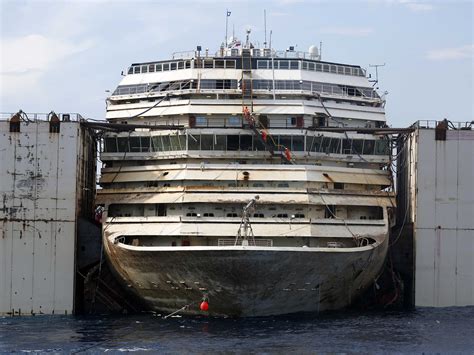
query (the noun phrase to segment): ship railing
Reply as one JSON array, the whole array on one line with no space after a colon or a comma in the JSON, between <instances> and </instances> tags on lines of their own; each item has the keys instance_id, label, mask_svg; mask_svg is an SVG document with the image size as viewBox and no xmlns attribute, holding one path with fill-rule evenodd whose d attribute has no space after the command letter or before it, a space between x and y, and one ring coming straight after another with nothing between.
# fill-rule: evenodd
<instances>
[{"instance_id":1,"label":"ship railing","mask_svg":"<svg viewBox=\"0 0 474 355\"><path fill-rule=\"evenodd\" d=\"M26 122L49 121L50 117L51 117L51 113L29 113L21 112L21 116ZM61 113L55 112L61 121L66 122L80 122L86 119L78 113ZM0 121L8 121L15 115L20 112L13 113L0 113Z\"/></svg>"},{"instance_id":2,"label":"ship railing","mask_svg":"<svg viewBox=\"0 0 474 355\"><path fill-rule=\"evenodd\" d=\"M196 51L189 50L187 51L183 51L175 52L172 54L172 58L173 60L178 59L192 59L198 56Z\"/></svg>"},{"instance_id":3,"label":"ship railing","mask_svg":"<svg viewBox=\"0 0 474 355\"><path fill-rule=\"evenodd\" d=\"M274 52L274 56L278 58L300 59L304 59L315 60L315 59L320 60L319 56L309 53L310 52L298 51L287 50L285 51L276 51Z\"/></svg>"},{"instance_id":4,"label":"ship railing","mask_svg":"<svg viewBox=\"0 0 474 355\"><path fill-rule=\"evenodd\" d=\"M152 90L146 91L145 85L143 89L133 91L133 89L127 88L123 88L119 94L115 94L115 96L128 95L136 95L141 94L145 95L162 96L176 94L202 93L219 94L219 93L226 94L240 94L242 89L226 89L190 88L192 89L184 88L180 88L176 86L170 89L164 90ZM299 94L328 96L342 98L346 98L368 100L374 100L378 101L382 99L374 91L369 95L363 92L359 92L359 95L350 95L347 91L328 86L321 91L312 89L287 89L275 88L275 93L291 95ZM272 93L274 89L270 86L266 87L253 88L254 93Z\"/></svg>"},{"instance_id":5,"label":"ship railing","mask_svg":"<svg viewBox=\"0 0 474 355\"><path fill-rule=\"evenodd\" d=\"M228 238L221 238L219 239L218 240L218 246L235 246L235 245L241 246L242 244L242 239L238 239L237 244L235 238L232 239ZM273 247L273 240L271 239L255 239L255 246L266 247ZM253 246L251 245L249 244L249 246Z\"/></svg>"},{"instance_id":6,"label":"ship railing","mask_svg":"<svg viewBox=\"0 0 474 355\"><path fill-rule=\"evenodd\" d=\"M432 129L436 128L439 124L444 122L444 120L417 120L412 126L416 128L427 128ZM448 120L448 129L470 130L474 124L474 120L469 122L470 121L463 121L465 122L457 121L453 122Z\"/></svg>"},{"instance_id":7,"label":"ship railing","mask_svg":"<svg viewBox=\"0 0 474 355\"><path fill-rule=\"evenodd\" d=\"M275 50L268 48L251 48L250 51L252 57L257 58L270 58L272 57L277 58L300 59L317 60L321 60L320 56L316 54L302 51L288 50ZM242 52L242 48L234 48L230 49L218 51L215 54L216 57L229 56L240 56Z\"/></svg>"}]
</instances>

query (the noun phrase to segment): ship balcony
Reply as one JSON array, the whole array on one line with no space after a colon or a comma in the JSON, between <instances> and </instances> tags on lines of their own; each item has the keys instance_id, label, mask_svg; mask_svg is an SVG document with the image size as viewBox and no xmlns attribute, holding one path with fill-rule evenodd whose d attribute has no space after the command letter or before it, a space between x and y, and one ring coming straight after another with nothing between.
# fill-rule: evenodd
<instances>
[{"instance_id":1,"label":"ship balcony","mask_svg":"<svg viewBox=\"0 0 474 355\"><path fill-rule=\"evenodd\" d=\"M368 104L369 105L382 103L383 101L375 90L365 88L345 87L340 85L306 82L308 81L278 80L274 83L270 80L257 80L252 90L253 96L257 99L260 97L267 97L274 94L277 95L279 100L290 99L294 97L316 97L321 96L322 98L355 101ZM223 97L234 97L236 100L242 97L242 90L237 88L210 88L205 86L192 88L176 86L158 90L151 89L149 84L141 84L128 87L120 87L115 90L112 96L108 99L112 104L117 102L116 108L119 108L124 101L135 100L150 100L167 96L182 96L186 97L198 95L203 98L209 98L220 99ZM115 105L111 105L107 109L113 109Z\"/></svg>"},{"instance_id":2,"label":"ship balcony","mask_svg":"<svg viewBox=\"0 0 474 355\"><path fill-rule=\"evenodd\" d=\"M240 226L241 219L237 217L233 218L181 217L176 216L172 217L109 217L104 222L104 234L110 240L116 242L125 236L131 240L135 238L141 238L140 245L157 246L219 246L219 240L235 239ZM374 237L388 234L388 224L386 219L376 220L333 219L329 218L321 219L263 218L251 218L250 222L256 239L272 240L271 246L298 246L309 245L314 246L318 238L324 238L324 242L336 239L341 240L345 239L352 240L361 237Z\"/></svg>"},{"instance_id":3,"label":"ship balcony","mask_svg":"<svg viewBox=\"0 0 474 355\"><path fill-rule=\"evenodd\" d=\"M382 234L372 237L368 236L347 238L348 237L278 237L272 238L266 237L262 238L260 237L248 238L246 241L241 238L208 238L196 240L196 238L190 237L175 238L171 237L143 235L123 235L116 237L113 241L114 244L123 244L135 247L207 247L221 247L219 248L246 246L251 247L274 248L287 248L291 247L312 248L326 248L335 249L364 247L376 244L381 241Z\"/></svg>"},{"instance_id":4,"label":"ship balcony","mask_svg":"<svg viewBox=\"0 0 474 355\"><path fill-rule=\"evenodd\" d=\"M187 159L187 158L204 159L212 158L239 159L243 158L261 160L270 156L267 146L262 143L262 139L252 134L248 130L235 128L207 131L203 128L187 129L186 132L170 131L165 134L153 132L137 132L114 135L109 134L104 141L104 148L100 158L104 161L132 160ZM311 158L329 160L365 161L379 163L385 163L389 162L390 141L385 139L374 139L374 136L362 135L353 138L337 133L327 133L323 135L313 132L308 132L302 129L291 134L282 130L268 129L270 137L268 143L272 145L277 156L286 148L292 152L292 156L297 159Z\"/></svg>"}]
</instances>

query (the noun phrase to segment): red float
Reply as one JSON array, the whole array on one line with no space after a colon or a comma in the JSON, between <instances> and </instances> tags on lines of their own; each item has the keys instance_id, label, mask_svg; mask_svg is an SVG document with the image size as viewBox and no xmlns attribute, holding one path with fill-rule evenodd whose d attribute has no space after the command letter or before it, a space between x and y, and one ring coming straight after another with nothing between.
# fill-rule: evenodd
<instances>
[{"instance_id":1,"label":"red float","mask_svg":"<svg viewBox=\"0 0 474 355\"><path fill-rule=\"evenodd\" d=\"M200 310L203 311L208 311L209 307L209 305L207 301L203 301L200 305Z\"/></svg>"}]
</instances>

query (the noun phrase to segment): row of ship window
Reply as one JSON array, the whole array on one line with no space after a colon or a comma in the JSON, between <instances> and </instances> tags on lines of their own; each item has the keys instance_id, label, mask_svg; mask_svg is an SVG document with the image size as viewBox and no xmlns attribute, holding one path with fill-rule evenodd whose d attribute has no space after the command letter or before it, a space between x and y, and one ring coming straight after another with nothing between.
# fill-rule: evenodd
<instances>
[{"instance_id":1,"label":"row of ship window","mask_svg":"<svg viewBox=\"0 0 474 355\"><path fill-rule=\"evenodd\" d=\"M288 214L286 213L281 213L273 215L272 214L272 218L289 218ZM233 218L240 217L242 216L234 212L226 213L226 217ZM291 216L292 219L301 219L305 218L305 215L301 213L298 213ZM262 213L254 213L253 216L255 218L265 218L265 215ZM186 217L197 217L198 215L197 213L193 212L188 212L187 214L186 212ZM210 212L211 213L207 212L203 213L203 217L215 217L214 213Z\"/></svg>"},{"instance_id":2,"label":"row of ship window","mask_svg":"<svg viewBox=\"0 0 474 355\"><path fill-rule=\"evenodd\" d=\"M276 59L257 60L257 69L297 70L299 69L320 72L324 72L345 75L365 77L366 73L363 68L335 64L307 61ZM236 60L222 59L214 59L208 58L192 61L188 60L184 61L174 61L162 63L156 63L137 65L132 65L128 70L128 74L134 74L160 72L194 68L215 69L236 69Z\"/></svg>"},{"instance_id":3,"label":"row of ship window","mask_svg":"<svg viewBox=\"0 0 474 355\"><path fill-rule=\"evenodd\" d=\"M127 152L143 153L147 152L190 151L267 151L266 147L260 138L252 135L223 135L201 134L188 134L186 139L186 135L152 136L105 137L104 152L108 153ZM324 153L343 154L388 155L390 151L390 142L385 139L374 140L370 139L345 139L321 136L305 136L275 135L268 138L268 142L277 150L289 149L296 152L300 151Z\"/></svg>"},{"instance_id":4,"label":"row of ship window","mask_svg":"<svg viewBox=\"0 0 474 355\"><path fill-rule=\"evenodd\" d=\"M296 61L280 60L276 61L272 64L272 60L257 60L257 69L284 69L295 70L299 69L312 71L323 72L346 75L357 76L365 76L365 71L361 68L334 64L313 62L303 61L302 62Z\"/></svg>"},{"instance_id":5,"label":"row of ship window","mask_svg":"<svg viewBox=\"0 0 474 355\"><path fill-rule=\"evenodd\" d=\"M109 207L108 217L139 217L144 216L143 208L133 211L121 211L119 205L113 205ZM292 219L305 219L306 215L303 213L295 213L291 215L287 213L276 213L270 215L271 218ZM209 218L216 217L213 212L206 212L202 213L192 212L188 212L184 215L187 217L200 217ZM383 212L379 209L378 214L370 215L361 215L357 217L361 220L378 220L383 219ZM325 209L324 218L334 218L336 211L335 206L329 206ZM227 212L224 217L231 218L240 218L242 215L235 212ZM253 218L265 218L265 214L260 212L252 214ZM167 216L166 211L158 211L155 216Z\"/></svg>"},{"instance_id":6,"label":"row of ship window","mask_svg":"<svg viewBox=\"0 0 474 355\"><path fill-rule=\"evenodd\" d=\"M252 86L253 90L265 90L272 91L274 86L275 90L290 90L307 91L323 93L346 96L353 96L369 98L379 98L378 94L371 88L366 88L326 83L299 80L252 80ZM190 80L132 85L123 85L118 87L113 93L113 95L128 95L153 92L158 92L195 89L210 90L240 89L241 85L239 81L235 80L223 80L203 79L199 83Z\"/></svg>"}]
</instances>

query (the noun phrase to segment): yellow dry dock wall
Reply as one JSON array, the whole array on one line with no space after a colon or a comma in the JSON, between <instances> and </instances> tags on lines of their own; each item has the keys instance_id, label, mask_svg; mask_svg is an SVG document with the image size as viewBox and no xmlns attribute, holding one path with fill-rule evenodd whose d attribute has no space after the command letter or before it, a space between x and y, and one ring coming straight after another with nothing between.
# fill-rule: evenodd
<instances>
[{"instance_id":1,"label":"yellow dry dock wall","mask_svg":"<svg viewBox=\"0 0 474 355\"><path fill-rule=\"evenodd\" d=\"M435 140L435 129L419 129L411 135L413 149L410 170L415 183L412 189L411 202L415 212L414 221L415 261L415 305L441 307L474 305L474 130L447 130L445 140Z\"/></svg>"},{"instance_id":2,"label":"yellow dry dock wall","mask_svg":"<svg viewBox=\"0 0 474 355\"><path fill-rule=\"evenodd\" d=\"M80 124L76 122L61 122L60 133L50 133L48 121L21 122L21 133L10 132L9 121L0 121L0 314L69 314L73 311L77 198L77 165L79 161L80 147Z\"/></svg>"}]
</instances>

